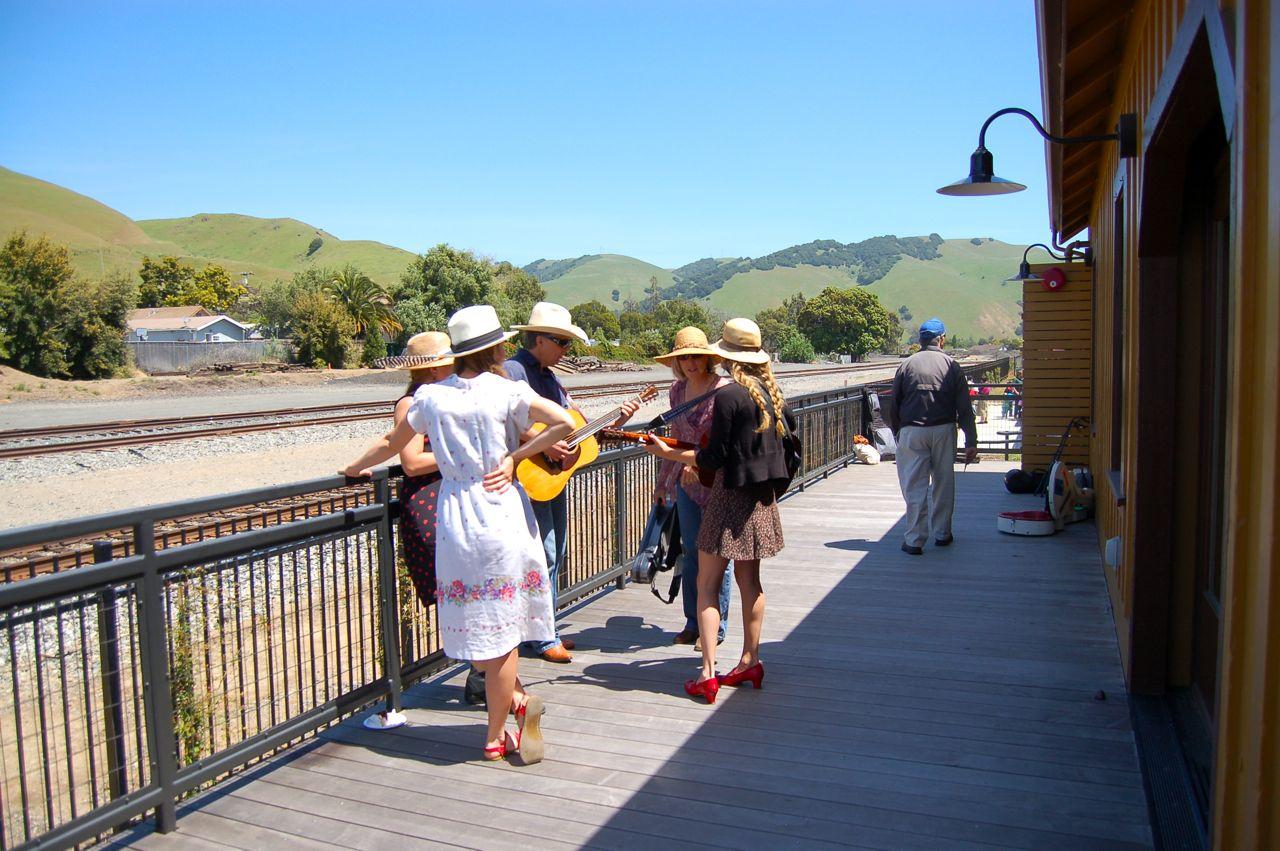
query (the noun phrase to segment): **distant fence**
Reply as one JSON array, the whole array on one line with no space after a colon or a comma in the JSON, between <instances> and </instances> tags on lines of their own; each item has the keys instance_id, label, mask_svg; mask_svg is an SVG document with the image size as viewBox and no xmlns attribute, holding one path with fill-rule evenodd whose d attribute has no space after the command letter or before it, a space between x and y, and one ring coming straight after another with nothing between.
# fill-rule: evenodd
<instances>
[{"instance_id":1,"label":"distant fence","mask_svg":"<svg viewBox=\"0 0 1280 851\"><path fill-rule=\"evenodd\" d=\"M133 354L136 367L146 373L184 372L216 364L241 363L255 363L270 360L281 361L289 359L290 349L286 342L278 340L252 340L236 342L125 341Z\"/></svg>"}]
</instances>

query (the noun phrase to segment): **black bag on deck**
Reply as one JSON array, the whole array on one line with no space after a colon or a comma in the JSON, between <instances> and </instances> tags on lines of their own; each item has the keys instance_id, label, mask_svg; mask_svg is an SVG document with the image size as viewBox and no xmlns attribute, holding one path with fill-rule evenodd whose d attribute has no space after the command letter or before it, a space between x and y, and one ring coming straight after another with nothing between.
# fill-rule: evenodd
<instances>
[{"instance_id":1,"label":"black bag on deck","mask_svg":"<svg viewBox=\"0 0 1280 851\"><path fill-rule=\"evenodd\" d=\"M632 561L630 570L632 582L650 584L652 593L665 603L671 604L679 592L681 580L681 563L682 547L679 527L678 512L674 503L662 502L653 505L643 533L640 550ZM663 597L656 581L657 573L672 571L672 577L667 597Z\"/></svg>"}]
</instances>

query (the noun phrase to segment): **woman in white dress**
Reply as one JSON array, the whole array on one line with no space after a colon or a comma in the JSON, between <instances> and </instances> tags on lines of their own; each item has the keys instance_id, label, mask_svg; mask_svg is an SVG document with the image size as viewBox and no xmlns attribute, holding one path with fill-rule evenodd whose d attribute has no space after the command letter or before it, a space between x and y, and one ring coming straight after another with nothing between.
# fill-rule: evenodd
<instances>
[{"instance_id":1,"label":"woman in white dress","mask_svg":"<svg viewBox=\"0 0 1280 851\"><path fill-rule=\"evenodd\" d=\"M522 488L512 487L515 465L565 438L574 423L563 408L538 396L526 383L507 380L501 370L506 341L516 332L504 332L493 307L482 305L460 309L449 321L450 354L455 360L455 375L417 390L405 421L369 446L343 473L356 478L371 475L369 468L391 458L418 433L426 433L443 477L437 508L437 614L445 652L451 658L471 661L485 673L488 722L485 759L500 760L514 745L527 765L541 760L543 748L539 722L544 707L541 699L523 692L517 677L518 646L522 641L551 640L555 633L551 594L544 552L530 503ZM523 446L519 439L533 422L547 427ZM504 727L509 710L517 715L518 733L508 738Z\"/></svg>"}]
</instances>

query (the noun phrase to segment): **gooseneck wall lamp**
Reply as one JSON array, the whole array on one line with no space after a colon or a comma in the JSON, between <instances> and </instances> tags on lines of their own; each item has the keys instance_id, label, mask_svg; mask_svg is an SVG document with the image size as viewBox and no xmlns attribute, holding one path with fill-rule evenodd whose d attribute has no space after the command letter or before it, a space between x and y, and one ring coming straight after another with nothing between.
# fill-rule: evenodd
<instances>
[{"instance_id":1,"label":"gooseneck wall lamp","mask_svg":"<svg viewBox=\"0 0 1280 851\"><path fill-rule=\"evenodd\" d=\"M1028 246L1025 251L1017 274L1006 279L1007 282L1037 282L1043 279L1032 272L1027 257L1032 249L1038 247L1043 249L1056 260L1067 261L1067 257L1059 256L1049 246L1042 243L1036 243Z\"/></svg>"},{"instance_id":2,"label":"gooseneck wall lamp","mask_svg":"<svg viewBox=\"0 0 1280 851\"><path fill-rule=\"evenodd\" d=\"M997 118L1009 113L1025 116L1045 139L1058 144L1071 144L1110 141L1118 141L1121 158L1131 158L1137 155L1137 119L1135 114L1129 113L1120 115L1116 132L1107 134L1070 137L1056 136L1047 132L1041 123L1032 113L1018 107L1009 107L997 111L984 122L979 133L978 148L971 154L969 177L936 189L939 194L958 196L973 196L1006 194L1024 190L1027 186L994 175L992 154L985 146L985 135L989 126Z\"/></svg>"}]
</instances>

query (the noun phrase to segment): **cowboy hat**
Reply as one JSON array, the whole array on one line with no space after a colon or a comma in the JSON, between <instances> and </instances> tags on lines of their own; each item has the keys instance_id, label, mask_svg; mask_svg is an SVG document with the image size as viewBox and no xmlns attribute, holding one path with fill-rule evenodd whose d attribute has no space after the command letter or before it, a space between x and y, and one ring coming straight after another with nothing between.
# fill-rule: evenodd
<instances>
[{"instance_id":1,"label":"cowboy hat","mask_svg":"<svg viewBox=\"0 0 1280 851\"><path fill-rule=\"evenodd\" d=\"M538 302L533 306L528 324L511 326L518 331L527 331L569 335L578 339L585 343L589 339L587 334L582 328L573 324L570 311L561 305L547 302Z\"/></svg>"},{"instance_id":2,"label":"cowboy hat","mask_svg":"<svg viewBox=\"0 0 1280 851\"><path fill-rule=\"evenodd\" d=\"M744 317L727 320L722 328L722 338L709 346L713 354L726 359L749 364L764 364L770 361L770 355L761 348L762 340L759 326L753 321Z\"/></svg>"},{"instance_id":3,"label":"cowboy hat","mask_svg":"<svg viewBox=\"0 0 1280 851\"><path fill-rule=\"evenodd\" d=\"M404 352L400 355L378 359L374 362L376 366L384 368L416 369L449 366L455 361L451 356L441 356L450 347L450 339L447 334L436 331L427 331L415 335L408 340Z\"/></svg>"},{"instance_id":4,"label":"cowboy hat","mask_svg":"<svg viewBox=\"0 0 1280 851\"><path fill-rule=\"evenodd\" d=\"M504 332L495 309L489 305L476 305L460 309L451 316L448 323L448 331L451 342L450 348L440 354L447 356L459 357L487 349L504 342L515 336L517 331Z\"/></svg>"},{"instance_id":5,"label":"cowboy hat","mask_svg":"<svg viewBox=\"0 0 1280 851\"><path fill-rule=\"evenodd\" d=\"M680 329L675 336L673 350L669 353L655 356L655 360L665 363L674 360L682 355L702 355L715 358L720 356L710 348L707 337L701 329L694 326L689 326Z\"/></svg>"}]
</instances>

